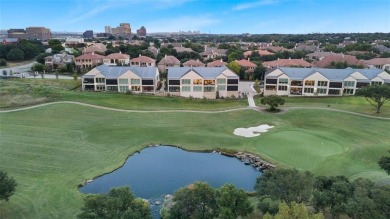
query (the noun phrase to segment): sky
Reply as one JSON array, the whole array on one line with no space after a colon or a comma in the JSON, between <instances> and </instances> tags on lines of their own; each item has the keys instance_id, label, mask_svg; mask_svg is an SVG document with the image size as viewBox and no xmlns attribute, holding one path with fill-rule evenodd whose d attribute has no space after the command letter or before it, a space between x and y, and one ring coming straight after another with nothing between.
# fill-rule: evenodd
<instances>
[{"instance_id":1,"label":"sky","mask_svg":"<svg viewBox=\"0 0 390 219\"><path fill-rule=\"evenodd\" d=\"M321 33L347 33L390 32L390 0L0 0L0 29L25 28L31 26L41 26L49 28L53 31L81 32L92 29L95 33L104 32L104 26L118 27L120 23L130 23L133 33L142 26L146 27L148 33L161 32L198 31L202 33L221 34L240 34L244 33L259 34L281 33L292 34Z\"/></svg>"}]
</instances>

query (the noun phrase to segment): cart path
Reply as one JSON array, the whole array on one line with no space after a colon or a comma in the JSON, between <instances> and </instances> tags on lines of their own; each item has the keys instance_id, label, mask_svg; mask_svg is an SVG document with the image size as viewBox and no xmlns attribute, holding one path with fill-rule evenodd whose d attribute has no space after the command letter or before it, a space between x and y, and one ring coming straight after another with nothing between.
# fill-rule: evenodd
<instances>
[{"instance_id":1,"label":"cart path","mask_svg":"<svg viewBox=\"0 0 390 219\"><path fill-rule=\"evenodd\" d=\"M50 105L59 104L73 104L90 107L94 108L107 110L121 112L145 113L181 113L179 112L186 113L203 113L210 114L230 112L234 111L249 110L255 110L261 112L266 108L258 107L245 107L237 108L222 110L167 110L133 110L119 109L107 107L84 103L72 101L60 101L58 102L53 102L47 103L15 109L5 110L0 110L0 113L8 113L22 111L42 107ZM382 120L390 120L390 118L384 117L379 117L350 111L331 108L319 107L282 107L282 112L274 114L282 114L287 112L290 110L301 110L308 109L323 110L340 112L353 115Z\"/></svg>"}]
</instances>

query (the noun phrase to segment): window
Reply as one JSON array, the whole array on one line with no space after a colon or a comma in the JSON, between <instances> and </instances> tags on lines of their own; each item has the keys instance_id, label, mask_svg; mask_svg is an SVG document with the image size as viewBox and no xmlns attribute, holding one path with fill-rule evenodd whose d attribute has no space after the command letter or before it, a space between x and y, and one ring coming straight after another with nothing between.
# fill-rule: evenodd
<instances>
[{"instance_id":1,"label":"window","mask_svg":"<svg viewBox=\"0 0 390 219\"><path fill-rule=\"evenodd\" d=\"M330 82L329 85L330 88L342 88L342 82Z\"/></svg>"},{"instance_id":2,"label":"window","mask_svg":"<svg viewBox=\"0 0 390 219\"><path fill-rule=\"evenodd\" d=\"M268 85L266 86L266 90L276 91L276 86L272 86Z\"/></svg>"},{"instance_id":3,"label":"window","mask_svg":"<svg viewBox=\"0 0 390 219\"><path fill-rule=\"evenodd\" d=\"M328 95L340 95L341 90L337 89L329 89Z\"/></svg>"},{"instance_id":4,"label":"window","mask_svg":"<svg viewBox=\"0 0 390 219\"><path fill-rule=\"evenodd\" d=\"M326 87L327 87L328 83L327 81L318 81L317 84L317 86Z\"/></svg>"},{"instance_id":5,"label":"window","mask_svg":"<svg viewBox=\"0 0 390 219\"><path fill-rule=\"evenodd\" d=\"M97 84L98 83L105 83L105 78L95 78Z\"/></svg>"},{"instance_id":6,"label":"window","mask_svg":"<svg viewBox=\"0 0 390 219\"><path fill-rule=\"evenodd\" d=\"M306 80L305 82L305 86L314 86L315 82L314 80Z\"/></svg>"},{"instance_id":7,"label":"window","mask_svg":"<svg viewBox=\"0 0 390 219\"><path fill-rule=\"evenodd\" d=\"M204 85L215 85L215 80L204 80Z\"/></svg>"},{"instance_id":8,"label":"window","mask_svg":"<svg viewBox=\"0 0 390 219\"><path fill-rule=\"evenodd\" d=\"M297 88L291 87L290 90L290 94L293 95L302 95L302 88Z\"/></svg>"},{"instance_id":9,"label":"window","mask_svg":"<svg viewBox=\"0 0 390 219\"><path fill-rule=\"evenodd\" d=\"M194 85L199 85L203 84L202 79L194 79L193 82Z\"/></svg>"},{"instance_id":10,"label":"window","mask_svg":"<svg viewBox=\"0 0 390 219\"><path fill-rule=\"evenodd\" d=\"M217 91L225 91L226 89L226 85L217 85Z\"/></svg>"},{"instance_id":11,"label":"window","mask_svg":"<svg viewBox=\"0 0 390 219\"><path fill-rule=\"evenodd\" d=\"M204 92L214 92L215 91L215 87L214 86L210 86L208 87L204 87Z\"/></svg>"},{"instance_id":12,"label":"window","mask_svg":"<svg viewBox=\"0 0 390 219\"><path fill-rule=\"evenodd\" d=\"M119 84L128 84L128 79L119 79Z\"/></svg>"},{"instance_id":13,"label":"window","mask_svg":"<svg viewBox=\"0 0 390 219\"><path fill-rule=\"evenodd\" d=\"M107 88L107 91L118 91L118 87L116 86L107 86L106 90Z\"/></svg>"},{"instance_id":14,"label":"window","mask_svg":"<svg viewBox=\"0 0 390 219\"><path fill-rule=\"evenodd\" d=\"M131 79L131 84L140 84L140 82L141 84L140 79Z\"/></svg>"},{"instance_id":15,"label":"window","mask_svg":"<svg viewBox=\"0 0 390 219\"><path fill-rule=\"evenodd\" d=\"M318 94L326 94L327 90L328 89L322 88L318 88L317 91Z\"/></svg>"},{"instance_id":16,"label":"window","mask_svg":"<svg viewBox=\"0 0 390 219\"><path fill-rule=\"evenodd\" d=\"M119 86L119 92L127 92L129 90L128 87L129 86Z\"/></svg>"},{"instance_id":17,"label":"window","mask_svg":"<svg viewBox=\"0 0 390 219\"><path fill-rule=\"evenodd\" d=\"M238 91L238 86L227 86L227 91Z\"/></svg>"},{"instance_id":18,"label":"window","mask_svg":"<svg viewBox=\"0 0 390 219\"><path fill-rule=\"evenodd\" d=\"M180 85L180 80L169 80L169 85Z\"/></svg>"},{"instance_id":19,"label":"window","mask_svg":"<svg viewBox=\"0 0 390 219\"><path fill-rule=\"evenodd\" d=\"M106 82L107 85L117 85L118 83L117 79L107 79Z\"/></svg>"},{"instance_id":20,"label":"window","mask_svg":"<svg viewBox=\"0 0 390 219\"><path fill-rule=\"evenodd\" d=\"M238 84L238 79L228 79L227 83L230 84Z\"/></svg>"},{"instance_id":21,"label":"window","mask_svg":"<svg viewBox=\"0 0 390 219\"><path fill-rule=\"evenodd\" d=\"M178 86L171 87L170 85L169 90L169 92L180 92L180 87Z\"/></svg>"},{"instance_id":22,"label":"window","mask_svg":"<svg viewBox=\"0 0 390 219\"><path fill-rule=\"evenodd\" d=\"M100 91L104 91L105 90L105 86L103 85L97 85L96 88L96 90Z\"/></svg>"},{"instance_id":23,"label":"window","mask_svg":"<svg viewBox=\"0 0 390 219\"><path fill-rule=\"evenodd\" d=\"M314 88L304 88L304 92L307 93L314 93Z\"/></svg>"},{"instance_id":24,"label":"window","mask_svg":"<svg viewBox=\"0 0 390 219\"><path fill-rule=\"evenodd\" d=\"M279 84L288 84L288 79L286 78L279 78Z\"/></svg>"},{"instance_id":25,"label":"window","mask_svg":"<svg viewBox=\"0 0 390 219\"><path fill-rule=\"evenodd\" d=\"M191 80L189 79L182 79L181 81L182 85L190 85L191 84Z\"/></svg>"},{"instance_id":26,"label":"window","mask_svg":"<svg viewBox=\"0 0 390 219\"><path fill-rule=\"evenodd\" d=\"M302 86L303 85L302 81L300 81L292 80L291 82L291 86Z\"/></svg>"},{"instance_id":27,"label":"window","mask_svg":"<svg viewBox=\"0 0 390 219\"><path fill-rule=\"evenodd\" d=\"M226 84L226 79L222 78L218 78L220 79L217 79L217 84Z\"/></svg>"},{"instance_id":28,"label":"window","mask_svg":"<svg viewBox=\"0 0 390 219\"><path fill-rule=\"evenodd\" d=\"M374 81L370 83L372 84L370 85L381 85L383 83L378 81Z\"/></svg>"},{"instance_id":29,"label":"window","mask_svg":"<svg viewBox=\"0 0 390 219\"><path fill-rule=\"evenodd\" d=\"M278 90L281 91L287 91L287 86L278 86Z\"/></svg>"},{"instance_id":30,"label":"window","mask_svg":"<svg viewBox=\"0 0 390 219\"><path fill-rule=\"evenodd\" d=\"M361 88L369 85L369 83L362 82L357 82L356 87L357 88Z\"/></svg>"},{"instance_id":31,"label":"window","mask_svg":"<svg viewBox=\"0 0 390 219\"><path fill-rule=\"evenodd\" d=\"M194 86L193 89L194 92L202 92L202 86Z\"/></svg>"},{"instance_id":32,"label":"window","mask_svg":"<svg viewBox=\"0 0 390 219\"><path fill-rule=\"evenodd\" d=\"M94 83L93 78L84 78L83 81L84 84L88 83L93 84Z\"/></svg>"},{"instance_id":33,"label":"window","mask_svg":"<svg viewBox=\"0 0 390 219\"><path fill-rule=\"evenodd\" d=\"M277 84L277 79L266 79L266 82L264 83L269 84Z\"/></svg>"},{"instance_id":34,"label":"window","mask_svg":"<svg viewBox=\"0 0 390 219\"><path fill-rule=\"evenodd\" d=\"M191 90L191 86L182 86L182 92L190 92Z\"/></svg>"},{"instance_id":35,"label":"window","mask_svg":"<svg viewBox=\"0 0 390 219\"><path fill-rule=\"evenodd\" d=\"M344 81L344 87L354 87L355 86L355 82L353 81Z\"/></svg>"},{"instance_id":36,"label":"window","mask_svg":"<svg viewBox=\"0 0 390 219\"><path fill-rule=\"evenodd\" d=\"M343 94L346 95L353 95L354 91L354 89L344 89Z\"/></svg>"},{"instance_id":37,"label":"window","mask_svg":"<svg viewBox=\"0 0 390 219\"><path fill-rule=\"evenodd\" d=\"M142 85L153 85L153 83L154 85L153 80L142 80Z\"/></svg>"},{"instance_id":38,"label":"window","mask_svg":"<svg viewBox=\"0 0 390 219\"><path fill-rule=\"evenodd\" d=\"M143 92L153 92L154 91L154 87L152 86L143 86L142 89Z\"/></svg>"},{"instance_id":39,"label":"window","mask_svg":"<svg viewBox=\"0 0 390 219\"><path fill-rule=\"evenodd\" d=\"M140 89L141 91L140 86L131 86L131 90L134 91L140 91Z\"/></svg>"}]
</instances>

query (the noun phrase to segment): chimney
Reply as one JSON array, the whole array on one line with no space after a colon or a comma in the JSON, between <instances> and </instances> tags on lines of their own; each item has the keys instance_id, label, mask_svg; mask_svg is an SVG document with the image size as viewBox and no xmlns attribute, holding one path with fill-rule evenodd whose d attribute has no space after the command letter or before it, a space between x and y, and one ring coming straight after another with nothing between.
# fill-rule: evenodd
<instances>
[{"instance_id":1,"label":"chimney","mask_svg":"<svg viewBox=\"0 0 390 219\"><path fill-rule=\"evenodd\" d=\"M199 59L195 60L198 62L199 62Z\"/></svg>"},{"instance_id":2,"label":"chimney","mask_svg":"<svg viewBox=\"0 0 390 219\"><path fill-rule=\"evenodd\" d=\"M207 45L204 46L204 51L208 50L207 49Z\"/></svg>"},{"instance_id":3,"label":"chimney","mask_svg":"<svg viewBox=\"0 0 390 219\"><path fill-rule=\"evenodd\" d=\"M291 60L291 57L289 57L289 60Z\"/></svg>"},{"instance_id":4,"label":"chimney","mask_svg":"<svg viewBox=\"0 0 390 219\"><path fill-rule=\"evenodd\" d=\"M120 50L119 53L120 54L122 54Z\"/></svg>"},{"instance_id":5,"label":"chimney","mask_svg":"<svg viewBox=\"0 0 390 219\"><path fill-rule=\"evenodd\" d=\"M167 54L165 54L165 58L167 58Z\"/></svg>"},{"instance_id":6,"label":"chimney","mask_svg":"<svg viewBox=\"0 0 390 219\"><path fill-rule=\"evenodd\" d=\"M280 59L279 57L278 60Z\"/></svg>"},{"instance_id":7,"label":"chimney","mask_svg":"<svg viewBox=\"0 0 390 219\"><path fill-rule=\"evenodd\" d=\"M94 52L92 52L92 55L94 55Z\"/></svg>"},{"instance_id":8,"label":"chimney","mask_svg":"<svg viewBox=\"0 0 390 219\"><path fill-rule=\"evenodd\" d=\"M139 57L141 57L141 54L139 54Z\"/></svg>"},{"instance_id":9,"label":"chimney","mask_svg":"<svg viewBox=\"0 0 390 219\"><path fill-rule=\"evenodd\" d=\"M248 56L248 61L250 61L250 58Z\"/></svg>"}]
</instances>

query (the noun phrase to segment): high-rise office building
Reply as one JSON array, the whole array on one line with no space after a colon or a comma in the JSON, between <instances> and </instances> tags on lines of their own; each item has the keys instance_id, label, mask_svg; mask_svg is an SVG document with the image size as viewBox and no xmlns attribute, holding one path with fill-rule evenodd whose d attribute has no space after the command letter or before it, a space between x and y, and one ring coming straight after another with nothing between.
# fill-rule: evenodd
<instances>
[{"instance_id":1,"label":"high-rise office building","mask_svg":"<svg viewBox=\"0 0 390 219\"><path fill-rule=\"evenodd\" d=\"M112 34L112 30L111 26L105 26L105 33L109 33Z\"/></svg>"},{"instance_id":2,"label":"high-rise office building","mask_svg":"<svg viewBox=\"0 0 390 219\"><path fill-rule=\"evenodd\" d=\"M137 35L141 37L146 37L146 29L143 25L141 28L137 30Z\"/></svg>"},{"instance_id":3,"label":"high-rise office building","mask_svg":"<svg viewBox=\"0 0 390 219\"><path fill-rule=\"evenodd\" d=\"M126 34L131 34L131 30L130 23L120 23L120 25L122 33L123 34L128 35Z\"/></svg>"}]
</instances>

